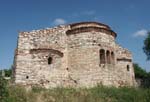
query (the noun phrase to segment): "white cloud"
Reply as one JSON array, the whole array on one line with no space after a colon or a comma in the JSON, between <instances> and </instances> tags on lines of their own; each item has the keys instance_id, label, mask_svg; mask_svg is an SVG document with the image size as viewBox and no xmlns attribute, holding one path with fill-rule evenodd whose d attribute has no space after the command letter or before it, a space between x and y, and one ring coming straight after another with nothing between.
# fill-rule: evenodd
<instances>
[{"instance_id":1,"label":"white cloud","mask_svg":"<svg viewBox=\"0 0 150 102\"><path fill-rule=\"evenodd\" d=\"M67 21L61 18L56 18L53 23L54 25L58 25L65 24Z\"/></svg>"},{"instance_id":2,"label":"white cloud","mask_svg":"<svg viewBox=\"0 0 150 102\"><path fill-rule=\"evenodd\" d=\"M142 37L146 36L148 31L144 29L142 29L138 31L133 34L134 37Z\"/></svg>"}]
</instances>

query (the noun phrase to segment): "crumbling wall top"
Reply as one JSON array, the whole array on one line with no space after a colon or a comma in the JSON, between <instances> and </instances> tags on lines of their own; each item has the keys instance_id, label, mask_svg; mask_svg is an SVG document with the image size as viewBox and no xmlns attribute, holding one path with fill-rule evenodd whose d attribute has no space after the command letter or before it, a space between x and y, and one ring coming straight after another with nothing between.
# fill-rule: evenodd
<instances>
[{"instance_id":1,"label":"crumbling wall top","mask_svg":"<svg viewBox=\"0 0 150 102\"><path fill-rule=\"evenodd\" d=\"M61 25L57 26L53 28L47 28L36 30L29 31L25 31L19 32L19 35L23 36L21 35L26 35L31 34L29 35L34 34L44 34L51 33L62 32L64 29L64 32L67 28L67 30L71 28L70 27L69 25Z\"/></svg>"}]
</instances>

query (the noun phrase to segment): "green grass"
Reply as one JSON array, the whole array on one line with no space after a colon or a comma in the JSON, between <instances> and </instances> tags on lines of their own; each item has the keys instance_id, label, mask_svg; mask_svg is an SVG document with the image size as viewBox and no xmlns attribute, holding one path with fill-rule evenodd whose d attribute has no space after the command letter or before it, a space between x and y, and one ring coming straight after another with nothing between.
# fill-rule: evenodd
<instances>
[{"instance_id":1,"label":"green grass","mask_svg":"<svg viewBox=\"0 0 150 102\"><path fill-rule=\"evenodd\" d=\"M1 77L0 78L0 102L150 102L150 88L141 88L123 87L119 88L111 87L107 87L98 85L98 86L92 88L86 89L88 88L59 88L61 87L51 89L47 89L39 87L33 87L29 90L25 89L23 86L11 85L10 82L6 82L8 81Z\"/></svg>"},{"instance_id":2,"label":"green grass","mask_svg":"<svg viewBox=\"0 0 150 102\"><path fill-rule=\"evenodd\" d=\"M76 89L72 88L62 88L46 89L38 87L34 87L30 90L26 90L26 89L20 86L7 86L7 92L8 94L0 102L150 102L150 89L134 88L123 87L121 88L109 87L99 86L87 89L88 88L80 88Z\"/></svg>"}]
</instances>

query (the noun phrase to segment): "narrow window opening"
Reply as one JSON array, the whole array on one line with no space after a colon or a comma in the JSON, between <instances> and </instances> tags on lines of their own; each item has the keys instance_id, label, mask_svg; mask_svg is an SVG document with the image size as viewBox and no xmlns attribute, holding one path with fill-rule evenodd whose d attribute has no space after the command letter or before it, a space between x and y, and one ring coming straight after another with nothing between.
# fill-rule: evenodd
<instances>
[{"instance_id":1,"label":"narrow window opening","mask_svg":"<svg viewBox=\"0 0 150 102\"><path fill-rule=\"evenodd\" d=\"M110 52L108 51L107 50L106 55L107 63L110 64L111 63L110 60Z\"/></svg>"},{"instance_id":2,"label":"narrow window opening","mask_svg":"<svg viewBox=\"0 0 150 102\"><path fill-rule=\"evenodd\" d=\"M48 63L49 65L52 64L52 57L49 57L48 59Z\"/></svg>"},{"instance_id":3,"label":"narrow window opening","mask_svg":"<svg viewBox=\"0 0 150 102\"><path fill-rule=\"evenodd\" d=\"M115 63L114 52L111 52L111 64L114 64Z\"/></svg>"},{"instance_id":4,"label":"narrow window opening","mask_svg":"<svg viewBox=\"0 0 150 102\"><path fill-rule=\"evenodd\" d=\"M130 71L130 68L128 64L127 67L127 71Z\"/></svg>"},{"instance_id":5,"label":"narrow window opening","mask_svg":"<svg viewBox=\"0 0 150 102\"><path fill-rule=\"evenodd\" d=\"M100 51L100 64L105 64L105 52L102 48Z\"/></svg>"}]
</instances>

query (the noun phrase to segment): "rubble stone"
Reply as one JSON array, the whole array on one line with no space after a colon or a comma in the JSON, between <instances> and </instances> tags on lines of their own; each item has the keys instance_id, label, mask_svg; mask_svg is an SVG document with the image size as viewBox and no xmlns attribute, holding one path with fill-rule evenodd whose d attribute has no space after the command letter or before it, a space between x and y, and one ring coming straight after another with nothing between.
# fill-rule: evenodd
<instances>
[{"instance_id":1,"label":"rubble stone","mask_svg":"<svg viewBox=\"0 0 150 102\"><path fill-rule=\"evenodd\" d=\"M135 86L135 79L133 66L132 59L132 54L126 49L122 47L115 42L117 35L110 27L104 24L96 22L80 22L82 23L77 23L65 25L58 26L54 28L50 28L39 30L34 30L30 32L21 32L19 33L17 49L16 50L14 60L14 76L16 84L29 85L39 85L47 88L58 87L92 87L100 84L108 86L113 86L117 87L124 86Z\"/></svg>"}]
</instances>

